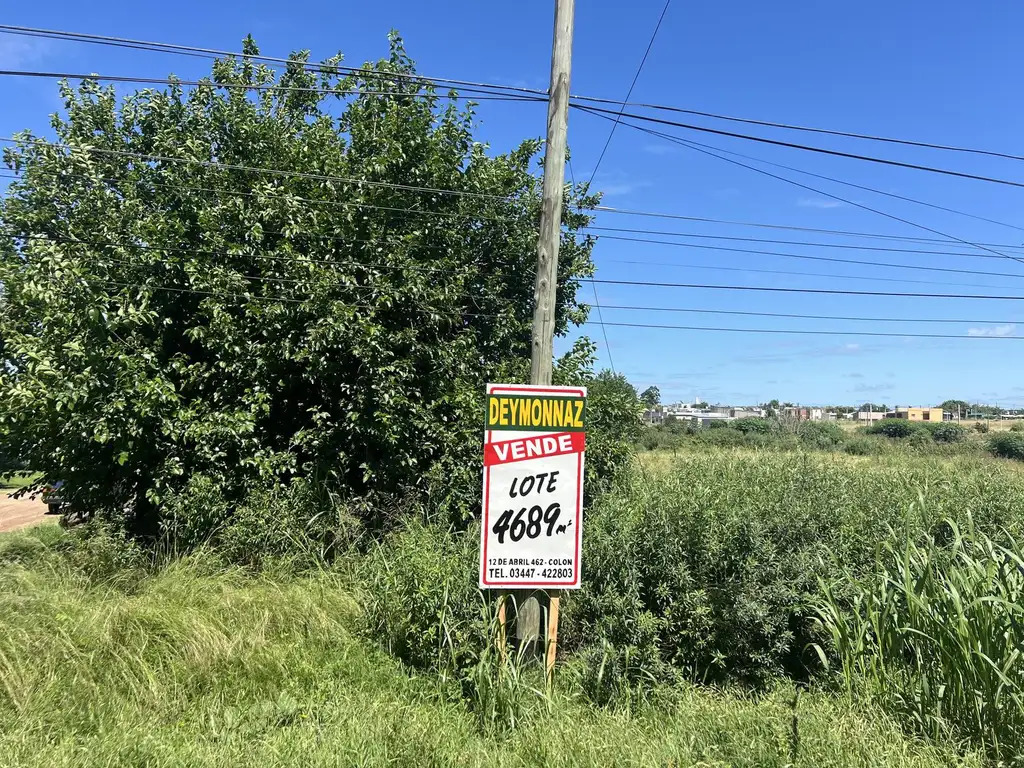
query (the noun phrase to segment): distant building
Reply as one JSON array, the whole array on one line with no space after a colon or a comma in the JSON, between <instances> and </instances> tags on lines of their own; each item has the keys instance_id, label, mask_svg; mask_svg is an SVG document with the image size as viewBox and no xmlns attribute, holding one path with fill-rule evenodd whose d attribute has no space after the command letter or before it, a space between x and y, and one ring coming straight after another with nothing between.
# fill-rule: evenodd
<instances>
[{"instance_id":1,"label":"distant building","mask_svg":"<svg viewBox=\"0 0 1024 768\"><path fill-rule=\"evenodd\" d=\"M904 409L897 408L893 411L887 413L886 418L902 419L917 422L928 421L943 422L943 412L941 408L914 407L909 407Z\"/></svg>"},{"instance_id":2,"label":"distant building","mask_svg":"<svg viewBox=\"0 0 1024 768\"><path fill-rule=\"evenodd\" d=\"M825 411L821 408L799 407L785 407L781 409L782 417L798 421L820 421L825 419Z\"/></svg>"},{"instance_id":3,"label":"distant building","mask_svg":"<svg viewBox=\"0 0 1024 768\"><path fill-rule=\"evenodd\" d=\"M851 419L860 422L869 422L879 421L885 418L886 414L880 411L858 411L851 414Z\"/></svg>"}]
</instances>

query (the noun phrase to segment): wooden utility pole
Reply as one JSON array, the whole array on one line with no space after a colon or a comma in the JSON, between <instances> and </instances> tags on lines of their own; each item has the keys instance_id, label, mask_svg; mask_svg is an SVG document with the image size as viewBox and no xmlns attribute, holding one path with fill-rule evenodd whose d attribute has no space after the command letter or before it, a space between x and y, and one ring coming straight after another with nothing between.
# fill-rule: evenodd
<instances>
[{"instance_id":1,"label":"wooden utility pole","mask_svg":"<svg viewBox=\"0 0 1024 768\"><path fill-rule=\"evenodd\" d=\"M541 214L537 251L537 266L534 297L535 307L532 330L531 385L551 385L556 297L567 140L567 128L575 0L556 0L549 93ZM541 607L536 597L528 592L516 594L516 634L520 643L535 643L541 636ZM556 648L559 605L558 590L550 593L546 638L546 663L549 676L553 667Z\"/></svg>"}]
</instances>

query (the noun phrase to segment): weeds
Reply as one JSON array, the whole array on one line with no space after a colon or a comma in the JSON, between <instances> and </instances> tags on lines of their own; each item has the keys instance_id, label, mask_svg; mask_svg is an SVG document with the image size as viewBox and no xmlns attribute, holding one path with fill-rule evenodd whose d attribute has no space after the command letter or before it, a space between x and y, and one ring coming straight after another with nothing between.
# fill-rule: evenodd
<instances>
[{"instance_id":1,"label":"weeds","mask_svg":"<svg viewBox=\"0 0 1024 768\"><path fill-rule=\"evenodd\" d=\"M1003 546L978 532L969 518L962 529L955 521L946 521L944 535L918 543L905 533L890 532L892 540L880 545L877 575L860 582L850 603L827 585L820 617L838 657L843 684L849 694L862 694L880 702L933 741L964 741L983 745L994 760L1018 759L1024 746L1024 605L1024 562L1015 543Z\"/></svg>"}]
</instances>

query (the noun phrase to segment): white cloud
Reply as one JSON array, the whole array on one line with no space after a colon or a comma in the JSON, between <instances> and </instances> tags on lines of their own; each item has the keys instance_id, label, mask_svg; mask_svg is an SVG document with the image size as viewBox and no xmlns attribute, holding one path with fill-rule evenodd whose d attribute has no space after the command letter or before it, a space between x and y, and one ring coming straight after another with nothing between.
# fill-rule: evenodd
<instances>
[{"instance_id":1,"label":"white cloud","mask_svg":"<svg viewBox=\"0 0 1024 768\"><path fill-rule=\"evenodd\" d=\"M598 182L595 186L597 190L603 193L605 197L623 196L628 195L638 190L651 187L653 183L646 181L639 181L635 182L625 181L619 182L612 182L604 184Z\"/></svg>"},{"instance_id":2,"label":"white cloud","mask_svg":"<svg viewBox=\"0 0 1024 768\"><path fill-rule=\"evenodd\" d=\"M845 203L835 200L819 198L800 198L797 202L798 207L805 207L825 210L845 207Z\"/></svg>"},{"instance_id":3,"label":"white cloud","mask_svg":"<svg viewBox=\"0 0 1024 768\"><path fill-rule=\"evenodd\" d=\"M969 336L984 337L1002 337L1015 335L1016 324L1007 324L986 328L971 328L967 331Z\"/></svg>"},{"instance_id":4,"label":"white cloud","mask_svg":"<svg viewBox=\"0 0 1024 768\"><path fill-rule=\"evenodd\" d=\"M39 60L45 56L50 50L50 42L40 38L23 38L10 35L0 35L0 67L20 67Z\"/></svg>"}]
</instances>

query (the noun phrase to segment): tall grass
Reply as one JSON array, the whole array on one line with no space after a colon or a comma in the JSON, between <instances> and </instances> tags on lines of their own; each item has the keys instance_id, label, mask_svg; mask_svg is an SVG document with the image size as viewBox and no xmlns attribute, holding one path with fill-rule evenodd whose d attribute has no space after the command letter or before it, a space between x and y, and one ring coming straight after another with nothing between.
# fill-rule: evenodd
<instances>
[{"instance_id":1,"label":"tall grass","mask_svg":"<svg viewBox=\"0 0 1024 768\"><path fill-rule=\"evenodd\" d=\"M991 758L1008 762L1024 758L1024 564L1019 544L1007 535L1005 546L976 531L969 518L964 528L949 520L947 534L918 543L905 532L880 545L877 574L861 582L851 603L828 586L820 616L839 658L842 678L849 694L865 694L884 705L920 732L936 740L964 741L983 745Z\"/></svg>"},{"instance_id":2,"label":"tall grass","mask_svg":"<svg viewBox=\"0 0 1024 768\"><path fill-rule=\"evenodd\" d=\"M680 687L665 691L656 707L636 707L630 712L589 706L575 690L571 665L564 670L555 689L534 701L512 727L493 731L453 685L430 673L403 666L372 638L366 639L362 610L346 575L333 569L296 576L285 573L257 575L194 557L142 571L137 578L96 579L52 551L53 540L25 544L32 533L0 538L0 764L30 768L109 765L182 766L623 766L804 766L817 768L875 765L927 768L980 763L909 739L884 715L857 712L836 698L811 692L802 698L797 712L799 740L793 740L792 689L783 688L759 698Z\"/></svg>"}]
</instances>

